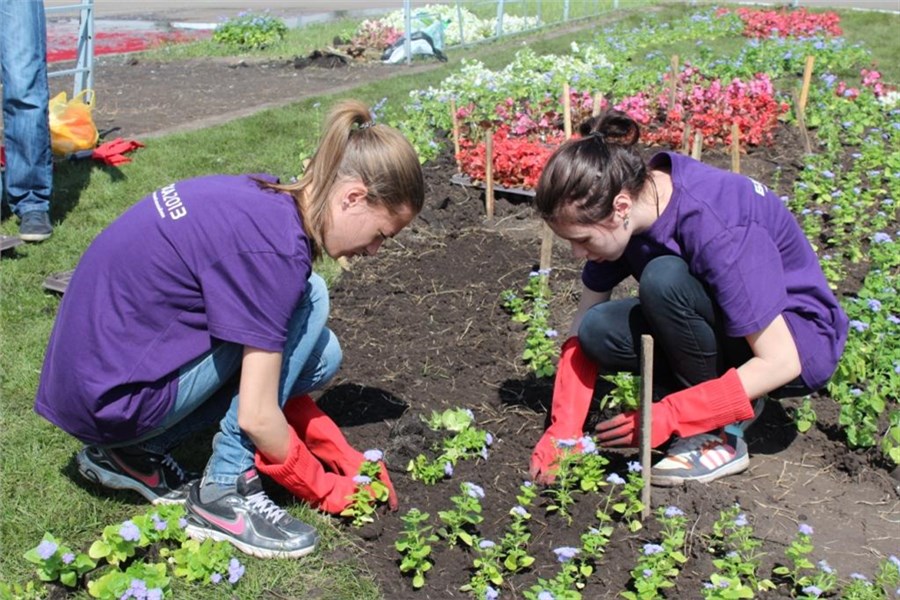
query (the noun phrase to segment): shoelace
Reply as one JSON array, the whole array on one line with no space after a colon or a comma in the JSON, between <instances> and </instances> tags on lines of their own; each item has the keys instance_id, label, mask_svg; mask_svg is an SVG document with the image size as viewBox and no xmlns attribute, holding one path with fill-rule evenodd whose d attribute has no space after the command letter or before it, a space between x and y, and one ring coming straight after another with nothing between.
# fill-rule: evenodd
<instances>
[{"instance_id":1,"label":"shoelace","mask_svg":"<svg viewBox=\"0 0 900 600\"><path fill-rule=\"evenodd\" d=\"M258 512L267 519L277 523L287 514L285 510L279 507L275 502L268 498L264 491L260 491L247 497L250 508Z\"/></svg>"},{"instance_id":2,"label":"shoelace","mask_svg":"<svg viewBox=\"0 0 900 600\"><path fill-rule=\"evenodd\" d=\"M174 472L181 483L185 483L188 479L186 473L170 454L165 454L160 463Z\"/></svg>"}]
</instances>

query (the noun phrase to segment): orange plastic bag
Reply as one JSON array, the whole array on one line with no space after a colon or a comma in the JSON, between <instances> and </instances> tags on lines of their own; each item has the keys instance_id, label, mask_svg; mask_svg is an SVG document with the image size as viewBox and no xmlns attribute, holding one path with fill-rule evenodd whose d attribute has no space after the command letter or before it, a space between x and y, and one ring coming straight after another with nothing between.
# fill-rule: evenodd
<instances>
[{"instance_id":1,"label":"orange plastic bag","mask_svg":"<svg viewBox=\"0 0 900 600\"><path fill-rule=\"evenodd\" d=\"M68 101L67 94L63 91L51 99L49 105L49 123L51 138L51 148L53 153L60 156L83 150L93 149L98 141L99 135L92 116L92 106L84 101L85 94L89 94L93 102L94 95L92 90L84 90Z\"/></svg>"}]
</instances>

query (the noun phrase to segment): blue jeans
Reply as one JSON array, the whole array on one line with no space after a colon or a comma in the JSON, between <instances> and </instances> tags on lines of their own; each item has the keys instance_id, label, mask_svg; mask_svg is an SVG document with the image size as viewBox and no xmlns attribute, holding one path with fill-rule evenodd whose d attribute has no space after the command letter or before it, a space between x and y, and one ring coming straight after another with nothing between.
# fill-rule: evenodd
<instances>
[{"instance_id":1,"label":"blue jeans","mask_svg":"<svg viewBox=\"0 0 900 600\"><path fill-rule=\"evenodd\" d=\"M255 448L249 437L239 428L237 383L244 347L233 343L220 343L211 350L180 369L176 402L163 423L151 433L131 443L151 452L162 453L219 421L219 430L213 439L213 451L206 468L205 480L229 486L254 465ZM309 278L307 291L291 318L283 355L279 387L279 405L283 407L289 398L321 387L334 376L340 366L342 354L337 338L325 325L329 311L328 291L324 280L314 272Z\"/></svg>"},{"instance_id":2,"label":"blue jeans","mask_svg":"<svg viewBox=\"0 0 900 600\"><path fill-rule=\"evenodd\" d=\"M640 369L640 335L649 334L654 337L654 394L659 397L721 376L730 368L739 366L751 358L753 353L745 338L728 337L725 333L723 315L704 285L690 273L686 262L678 256L662 256L649 261L641 276L638 297L606 302L592 307L584 316L578 331L578 339L585 353L605 371L638 373ZM768 395L774 398L803 396L811 393L799 377Z\"/></svg>"},{"instance_id":3,"label":"blue jeans","mask_svg":"<svg viewBox=\"0 0 900 600\"><path fill-rule=\"evenodd\" d=\"M48 117L49 95L46 56L46 27L43 3L39 0L0 0L0 73L3 85L2 103L6 168L5 188L10 209L19 216L31 211L48 211L52 188L52 160Z\"/></svg>"}]
</instances>

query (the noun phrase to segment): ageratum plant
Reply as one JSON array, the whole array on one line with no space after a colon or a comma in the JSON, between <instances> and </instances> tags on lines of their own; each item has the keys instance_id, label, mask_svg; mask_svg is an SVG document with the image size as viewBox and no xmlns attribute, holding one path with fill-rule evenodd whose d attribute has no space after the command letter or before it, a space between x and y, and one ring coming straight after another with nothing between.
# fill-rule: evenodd
<instances>
[{"instance_id":1,"label":"ageratum plant","mask_svg":"<svg viewBox=\"0 0 900 600\"><path fill-rule=\"evenodd\" d=\"M217 26L212 37L211 41L243 50L259 50L273 45L283 40L287 32L287 27L282 20L267 14L255 14L248 12L241 12L235 17L229 19Z\"/></svg>"}]
</instances>

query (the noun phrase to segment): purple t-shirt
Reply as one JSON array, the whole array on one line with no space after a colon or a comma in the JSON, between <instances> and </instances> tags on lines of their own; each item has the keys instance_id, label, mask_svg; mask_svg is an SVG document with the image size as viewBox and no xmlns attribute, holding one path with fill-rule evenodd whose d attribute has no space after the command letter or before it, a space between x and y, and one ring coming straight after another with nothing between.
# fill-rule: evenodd
<instances>
[{"instance_id":1,"label":"purple t-shirt","mask_svg":"<svg viewBox=\"0 0 900 600\"><path fill-rule=\"evenodd\" d=\"M670 164L674 190L669 204L657 220L647 231L632 237L622 257L614 262L587 262L582 273L582 280L589 289L600 292L609 291L630 274L639 280L644 267L653 258L664 255L676 255L685 259L692 274L705 284L724 313L726 335L733 337L743 337L762 330L780 314L784 315L797 346L802 365L801 379L813 390L822 387L834 372L847 338L848 319L828 285L815 253L793 216L776 195L761 184L747 177L711 167L684 155L662 151L651 158L651 166Z\"/></svg>"},{"instance_id":2,"label":"purple t-shirt","mask_svg":"<svg viewBox=\"0 0 900 600\"><path fill-rule=\"evenodd\" d=\"M111 443L131 440L153 428L165 417L177 396L178 369L211 349L215 341L226 341L272 351L283 351L289 319L303 294L311 271L311 250L292 196L263 188L250 176L216 175L182 181L161 188L128 209L93 241L79 262L63 297L48 345L36 399L35 411L67 432L88 443ZM276 178L260 174L258 178L276 182Z\"/></svg>"}]
</instances>

